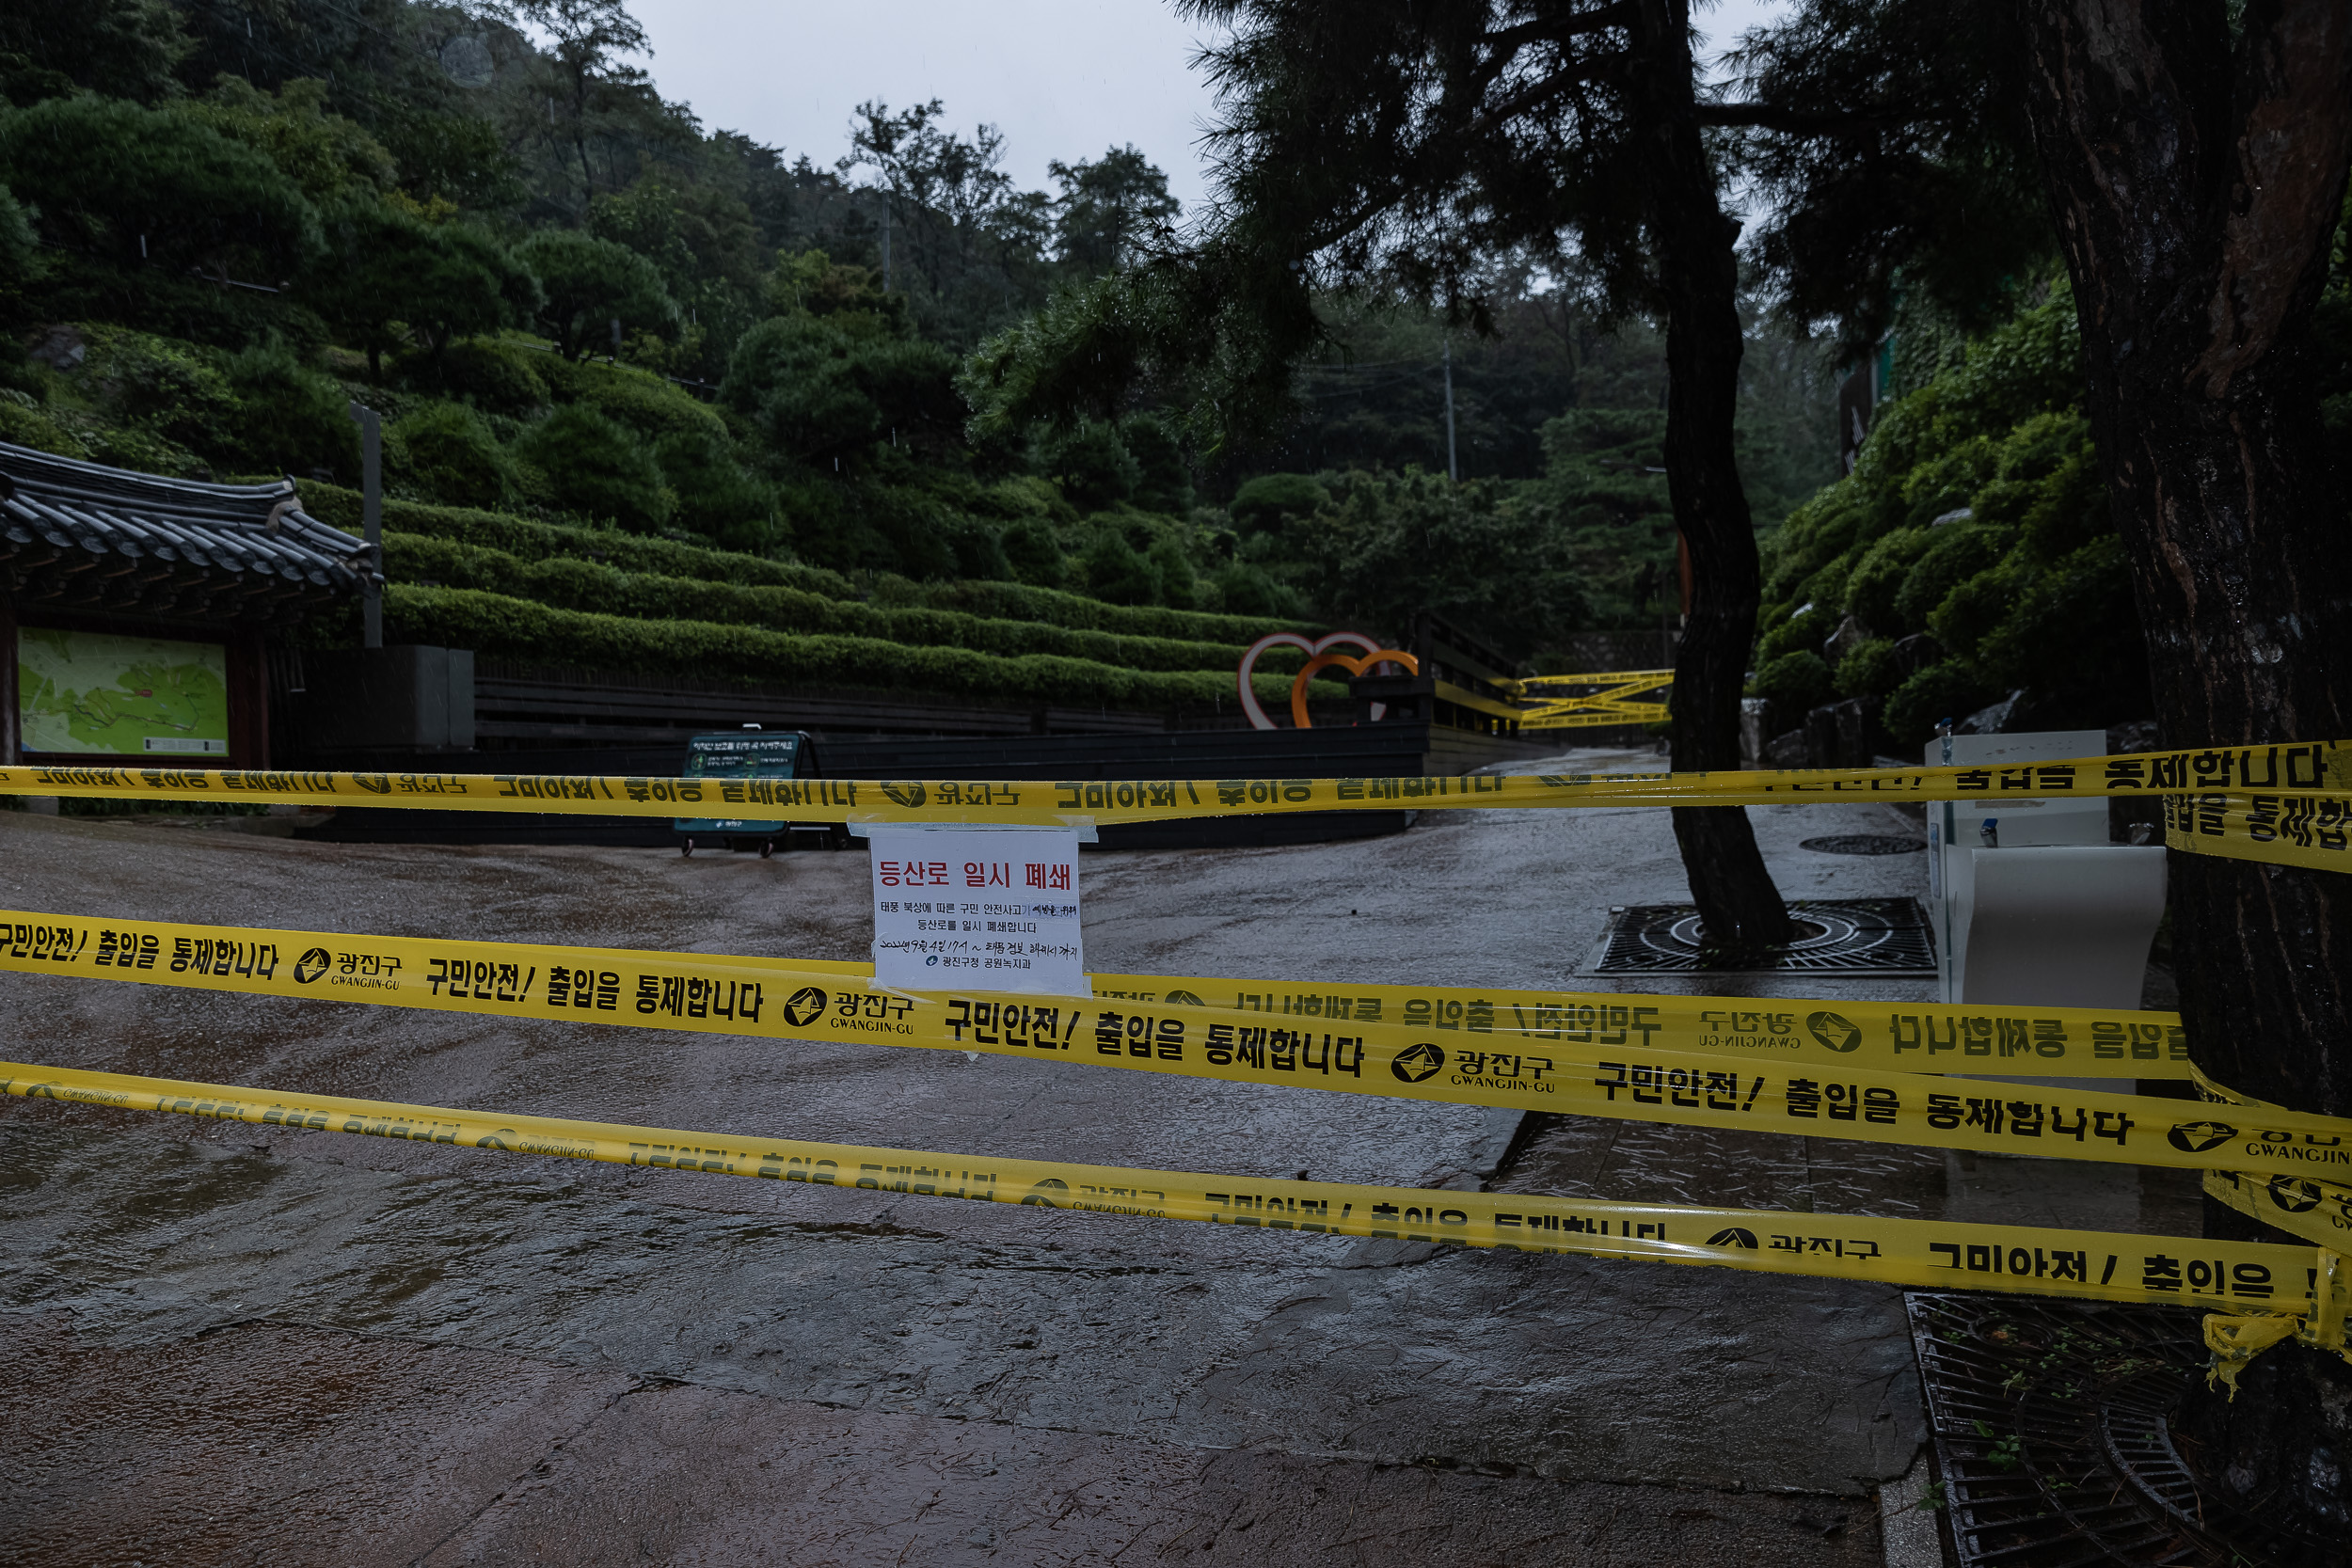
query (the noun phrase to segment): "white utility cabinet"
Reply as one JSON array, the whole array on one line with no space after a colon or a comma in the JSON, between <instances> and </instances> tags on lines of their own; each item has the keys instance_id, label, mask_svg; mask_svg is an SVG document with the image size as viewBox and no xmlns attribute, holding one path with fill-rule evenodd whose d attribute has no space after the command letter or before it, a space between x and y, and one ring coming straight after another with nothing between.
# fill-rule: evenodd
<instances>
[{"instance_id":1,"label":"white utility cabinet","mask_svg":"<svg viewBox=\"0 0 2352 1568\"><path fill-rule=\"evenodd\" d=\"M1983 797L1930 805L1931 914L1937 926L1940 992L1945 1003L2138 1008L2150 946L2166 907L2166 849L2110 844L2105 795L2024 797L1994 787ZM2094 730L1942 737L1926 745L1926 764L2010 769L2038 761L2100 756L2107 750L2105 733ZM1983 827L1993 821L1997 846L1986 845Z\"/></svg>"}]
</instances>

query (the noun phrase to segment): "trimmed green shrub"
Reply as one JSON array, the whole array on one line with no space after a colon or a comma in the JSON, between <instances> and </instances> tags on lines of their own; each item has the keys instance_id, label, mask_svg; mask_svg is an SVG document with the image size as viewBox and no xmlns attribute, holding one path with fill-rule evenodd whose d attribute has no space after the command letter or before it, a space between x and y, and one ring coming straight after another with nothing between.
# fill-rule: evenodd
<instances>
[{"instance_id":1,"label":"trimmed green shrub","mask_svg":"<svg viewBox=\"0 0 2352 1568\"><path fill-rule=\"evenodd\" d=\"M516 453L543 475L547 491L557 506L585 517L609 521L629 531L652 532L667 521L675 499L663 491L660 472L653 457L632 432L590 406L575 404L555 409L547 419L527 430L516 445Z\"/></svg>"},{"instance_id":2,"label":"trimmed green shrub","mask_svg":"<svg viewBox=\"0 0 2352 1568\"><path fill-rule=\"evenodd\" d=\"M1025 584L1046 589L1061 589L1069 578L1069 567L1055 530L1047 522L1034 517L1023 517L1007 527L999 539L1011 577Z\"/></svg>"},{"instance_id":3,"label":"trimmed green shrub","mask_svg":"<svg viewBox=\"0 0 2352 1568\"><path fill-rule=\"evenodd\" d=\"M1816 601L1764 634L1759 641L1756 656L1759 668L1798 651L1818 653L1826 638L1836 629L1837 618L1829 608Z\"/></svg>"},{"instance_id":4,"label":"trimmed green shrub","mask_svg":"<svg viewBox=\"0 0 2352 1568\"><path fill-rule=\"evenodd\" d=\"M157 434L136 426L97 426L80 431L87 460L112 467L179 477L209 477L210 469L195 453Z\"/></svg>"},{"instance_id":5,"label":"trimmed green shrub","mask_svg":"<svg viewBox=\"0 0 2352 1568\"><path fill-rule=\"evenodd\" d=\"M227 454L241 468L286 473L326 469L339 478L357 479L359 468L359 434L347 414L345 394L330 377L306 364L281 340L272 339L230 357L225 371L237 404L232 420L234 438Z\"/></svg>"},{"instance_id":6,"label":"trimmed green shrub","mask_svg":"<svg viewBox=\"0 0 2352 1568\"><path fill-rule=\"evenodd\" d=\"M1919 557L1937 537L1936 530L1905 528L1883 536L1867 549L1849 575L1845 610L1874 631L1892 632L1902 628L1896 606L1896 597Z\"/></svg>"},{"instance_id":7,"label":"trimmed green shrub","mask_svg":"<svg viewBox=\"0 0 2352 1568\"><path fill-rule=\"evenodd\" d=\"M1766 698L1783 714L1799 714L1829 701L1833 691L1830 668L1818 653L1805 650L1786 654L1763 665L1750 685L1749 695Z\"/></svg>"},{"instance_id":8,"label":"trimmed green shrub","mask_svg":"<svg viewBox=\"0 0 2352 1568\"><path fill-rule=\"evenodd\" d=\"M1134 497L1142 480L1142 469L1120 439L1117 427L1098 421L1089 421L1054 438L1041 457L1045 470L1072 504L1082 512L1092 512L1118 505Z\"/></svg>"},{"instance_id":9,"label":"trimmed green shrub","mask_svg":"<svg viewBox=\"0 0 2352 1568\"><path fill-rule=\"evenodd\" d=\"M533 355L539 372L562 399L585 404L628 427L649 442L672 436L697 435L721 441L727 437L726 424L717 411L653 372L634 367L593 361L569 361L551 355Z\"/></svg>"},{"instance_id":10,"label":"trimmed green shrub","mask_svg":"<svg viewBox=\"0 0 2352 1568\"><path fill-rule=\"evenodd\" d=\"M1920 554L1894 597L1899 629L1910 631L1927 628L1931 614L1954 588L1997 562L2010 543L2007 531L1971 523L1956 523L1932 531L1933 537Z\"/></svg>"},{"instance_id":11,"label":"trimmed green shrub","mask_svg":"<svg viewBox=\"0 0 2352 1568\"><path fill-rule=\"evenodd\" d=\"M1151 546L1146 555L1146 562L1157 578L1161 599L1171 605L1187 609L1195 603L1198 592L1197 575L1188 556L1174 535L1163 533Z\"/></svg>"},{"instance_id":12,"label":"trimmed green shrub","mask_svg":"<svg viewBox=\"0 0 2352 1568\"><path fill-rule=\"evenodd\" d=\"M1923 740L1940 718L1961 719L2011 689L2028 689L2084 724L2141 717L2149 703L2144 647L2096 453L2081 406L2084 380L2074 302L2061 283L2042 301L1945 359L1931 383L1882 407L1851 473L1800 506L1768 546L1771 604L1842 605L1876 639L1931 629L1951 657L1909 676L1889 694L1886 723L1905 742ZM1840 690L1883 690L1890 672L1874 652L1869 661L1837 673ZM1798 645L1766 615L1759 664ZM1964 506L1971 515L1937 528L1916 527Z\"/></svg>"},{"instance_id":13,"label":"trimmed green shrub","mask_svg":"<svg viewBox=\"0 0 2352 1568\"><path fill-rule=\"evenodd\" d=\"M1149 670L1185 671L1234 669L1242 650L1234 644L1131 636L976 616L933 609L844 602L786 586L742 586L626 572L601 562L560 557L529 562L502 551L389 531L385 538L387 574L396 582L485 591L569 610L648 619L681 619L759 626L790 633L868 637L914 645L954 646L1007 657L1047 655ZM1297 668L1294 650L1274 650L1260 664L1270 673Z\"/></svg>"},{"instance_id":14,"label":"trimmed green shrub","mask_svg":"<svg viewBox=\"0 0 2352 1568\"><path fill-rule=\"evenodd\" d=\"M1330 502L1329 493L1311 477L1301 474L1279 473L1257 476L1241 486L1226 508L1243 533L1280 531L1287 521L1308 516Z\"/></svg>"},{"instance_id":15,"label":"trimmed green shrub","mask_svg":"<svg viewBox=\"0 0 2352 1568\"><path fill-rule=\"evenodd\" d=\"M946 540L955 558L957 578L971 580L1009 580L1015 576L997 530L979 518L966 515L953 517L945 528Z\"/></svg>"},{"instance_id":16,"label":"trimmed green shrub","mask_svg":"<svg viewBox=\"0 0 2352 1568\"><path fill-rule=\"evenodd\" d=\"M45 411L32 395L14 388L0 389L0 440L53 454L85 460L90 455L83 439Z\"/></svg>"},{"instance_id":17,"label":"trimmed green shrub","mask_svg":"<svg viewBox=\"0 0 2352 1568\"><path fill-rule=\"evenodd\" d=\"M2108 533L2034 574L2014 595L2010 614L1983 633L1977 646L1977 662L1992 682L2005 689L2026 687L2102 692L2122 711L2146 711L2150 705L2143 634L2121 540Z\"/></svg>"},{"instance_id":18,"label":"trimmed green shrub","mask_svg":"<svg viewBox=\"0 0 2352 1568\"><path fill-rule=\"evenodd\" d=\"M790 586L834 598L854 598L858 591L847 578L820 568L600 530L545 523L493 512L387 499L383 506L386 530L498 549L527 561L573 556L612 563L622 569L704 580ZM307 514L355 534L361 528L361 499L358 492L322 482L304 482L299 489Z\"/></svg>"},{"instance_id":19,"label":"trimmed green shrub","mask_svg":"<svg viewBox=\"0 0 2352 1568\"><path fill-rule=\"evenodd\" d=\"M215 356L181 341L113 325L84 324L80 328L87 351L83 363L68 376L107 420L138 428L175 445L208 453L230 446L238 415L236 394Z\"/></svg>"},{"instance_id":20,"label":"trimmed green shrub","mask_svg":"<svg viewBox=\"0 0 2352 1568\"><path fill-rule=\"evenodd\" d=\"M442 352L437 371L428 364L413 367L412 373L422 372L437 374L439 388L452 397L470 399L477 407L495 413L522 418L549 402L549 388L538 361L553 358L507 339L477 338L451 343Z\"/></svg>"},{"instance_id":21,"label":"trimmed green shrub","mask_svg":"<svg viewBox=\"0 0 2352 1568\"><path fill-rule=\"evenodd\" d=\"M619 569L707 581L789 586L836 600L857 600L861 592L847 577L822 568L599 530L532 521L504 514L387 499L383 516L386 530L486 546L529 561L571 556L612 564ZM904 585L912 604L996 620L1027 622L1122 635L1215 643L1237 649L1273 631L1312 632L1324 629L1311 623L1273 614L1216 613L1160 608L1119 607L1073 594L1010 582L949 582ZM299 490L309 515L356 534L361 526L359 493L322 482L304 481Z\"/></svg>"},{"instance_id":22,"label":"trimmed green shrub","mask_svg":"<svg viewBox=\"0 0 2352 1568\"><path fill-rule=\"evenodd\" d=\"M384 596L389 633L400 641L466 647L482 654L548 665L637 672L662 672L752 683L962 695L975 700L1158 708L1208 706L1231 694L1232 672L1152 672L1041 655L1009 658L948 647L907 645L867 638L790 635L756 628L683 620L647 621L566 610L485 592L392 584ZM1286 701L1290 679L1274 673L1256 677L1262 701ZM1335 682L1317 682L1309 690L1316 700L1343 700L1346 688Z\"/></svg>"},{"instance_id":23,"label":"trimmed green shrub","mask_svg":"<svg viewBox=\"0 0 2352 1568\"><path fill-rule=\"evenodd\" d=\"M958 515L934 497L906 488L878 485L862 487L853 493L854 509L863 524L887 542L897 571L917 579L953 579L958 574L958 559L948 536Z\"/></svg>"},{"instance_id":24,"label":"trimmed green shrub","mask_svg":"<svg viewBox=\"0 0 2352 1568\"><path fill-rule=\"evenodd\" d=\"M1984 637L2000 624L2016 604L2021 573L2012 562L2005 562L1957 583L1928 617L1929 628L1945 649L1963 658L1975 658Z\"/></svg>"},{"instance_id":25,"label":"trimmed green shrub","mask_svg":"<svg viewBox=\"0 0 2352 1568\"><path fill-rule=\"evenodd\" d=\"M1904 523L1913 527L1931 527L1937 517L1969 506L1973 497L1993 478L1996 464L1996 449L1992 438L1980 436L1941 451L1914 469L1904 482L1901 494L1907 508Z\"/></svg>"},{"instance_id":26,"label":"trimmed green shrub","mask_svg":"<svg viewBox=\"0 0 2352 1568\"><path fill-rule=\"evenodd\" d=\"M1961 720L2001 696L1975 668L1960 660L1947 660L1923 667L1901 684L1887 700L1882 721L1893 738L1907 749L1922 746L1944 720Z\"/></svg>"},{"instance_id":27,"label":"trimmed green shrub","mask_svg":"<svg viewBox=\"0 0 2352 1568\"><path fill-rule=\"evenodd\" d=\"M1236 560L1221 566L1212 580L1212 591L1221 610L1230 617L1267 617L1279 615L1295 607L1293 594L1261 567Z\"/></svg>"},{"instance_id":28,"label":"trimmed green shrub","mask_svg":"<svg viewBox=\"0 0 2352 1568\"><path fill-rule=\"evenodd\" d=\"M659 439L654 451L662 476L676 497L676 521L684 528L707 536L730 549L759 551L773 546L782 530L778 502L772 486L743 467L723 436L699 428L675 432Z\"/></svg>"},{"instance_id":29,"label":"trimmed green shrub","mask_svg":"<svg viewBox=\"0 0 2352 1568\"><path fill-rule=\"evenodd\" d=\"M387 447L393 472L401 483L437 501L495 503L506 498L516 479L512 461L478 412L459 404L437 402L394 422L387 432Z\"/></svg>"},{"instance_id":30,"label":"trimmed green shrub","mask_svg":"<svg viewBox=\"0 0 2352 1568\"><path fill-rule=\"evenodd\" d=\"M1845 653L1835 668L1834 689L1840 698L1884 697L1899 685L1903 677L1901 661L1891 640L1872 639L1858 643Z\"/></svg>"},{"instance_id":31,"label":"trimmed green shrub","mask_svg":"<svg viewBox=\"0 0 2352 1568\"><path fill-rule=\"evenodd\" d=\"M1075 524L1079 515L1050 482L1036 475L1015 475L985 486L973 485L961 502L974 512L1007 522L1028 518L1054 524Z\"/></svg>"},{"instance_id":32,"label":"trimmed green shrub","mask_svg":"<svg viewBox=\"0 0 2352 1568\"><path fill-rule=\"evenodd\" d=\"M1089 593L1093 596L1118 605L1145 605L1158 603L1162 590L1159 575L1151 562L1135 549L1119 527L1099 527L1082 561Z\"/></svg>"},{"instance_id":33,"label":"trimmed green shrub","mask_svg":"<svg viewBox=\"0 0 2352 1568\"><path fill-rule=\"evenodd\" d=\"M1242 646L1274 631L1317 632L1321 626L1281 614L1213 613L1157 607L1120 607L1078 594L1009 583L954 582L923 585L919 592L923 604L993 618L1029 621L1130 635L1212 641Z\"/></svg>"}]
</instances>

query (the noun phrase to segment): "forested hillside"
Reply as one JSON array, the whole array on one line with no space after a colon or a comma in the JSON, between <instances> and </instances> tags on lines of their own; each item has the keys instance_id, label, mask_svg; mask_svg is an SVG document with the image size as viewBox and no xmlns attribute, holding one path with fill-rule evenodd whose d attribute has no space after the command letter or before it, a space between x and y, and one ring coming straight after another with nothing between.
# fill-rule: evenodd
<instances>
[{"instance_id":1,"label":"forested hillside","mask_svg":"<svg viewBox=\"0 0 2352 1568\"><path fill-rule=\"evenodd\" d=\"M1162 172L1131 147L1051 165L1053 191L1017 189L991 127L965 128L939 103L862 105L835 148L782 150L702 122L654 85L655 47L618 0L529 0L501 14L389 0L246 10L183 0L24 0L0 15L0 439L112 464L183 475L294 475L320 515L341 517L359 463L350 401L381 413L392 515L496 515L506 543L391 525L392 617L405 636L498 642L558 635L613 660L689 662L687 625L1084 663L1161 681L1230 665L1243 622L1149 632L1089 623L1071 604L1400 631L1415 610L1438 609L1531 657L1590 626L1654 626L1672 599L1674 540L1660 471L1661 344L1639 324L1601 329L1568 282L1505 269L1491 279L1483 333L1361 300L1329 302L1330 353L1300 372L1287 420L1213 451L1146 396L1079 425L975 438L958 380L968 356L1067 288L1124 265L1181 216ZM1827 367L1810 345L1759 329L1750 356L1742 454L1759 521L1770 528L1833 472ZM643 552L665 547L774 565L775 578L672 570ZM596 615L644 624L633 639L551 617ZM1026 691L1096 677L997 672Z\"/></svg>"}]
</instances>

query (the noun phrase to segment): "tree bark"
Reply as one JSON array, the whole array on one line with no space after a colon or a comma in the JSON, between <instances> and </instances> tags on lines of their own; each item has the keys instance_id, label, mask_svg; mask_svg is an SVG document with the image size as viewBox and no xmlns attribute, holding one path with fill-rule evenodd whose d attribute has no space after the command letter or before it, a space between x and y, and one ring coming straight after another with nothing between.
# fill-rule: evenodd
<instances>
[{"instance_id":1,"label":"tree bark","mask_svg":"<svg viewBox=\"0 0 2352 1568\"><path fill-rule=\"evenodd\" d=\"M1739 768L1740 705L1760 598L1760 569L1752 519L1734 455L1734 424L1744 337L1736 304L1738 223L1720 209L1717 176L1697 123L1687 0L1641 0L1631 24L1634 115L1667 338L1668 385L1664 459L1672 508L1692 562L1692 598L1677 657L1672 703L1671 758L1677 771ZM1741 954L1788 943L1793 933L1785 904L1764 863L1743 807L1679 807L1673 810L1674 828L1708 947Z\"/></svg>"},{"instance_id":2,"label":"tree bark","mask_svg":"<svg viewBox=\"0 0 2352 1568\"><path fill-rule=\"evenodd\" d=\"M2021 0L2035 139L2074 287L2089 368L2090 418L2133 576L2166 746L2230 746L2352 736L2352 570L2343 538L2346 508L2320 417L2307 345L2352 162L2352 9L2341 0L2249 0L2234 37L2223 0ZM2352 877L2173 853L2170 907L2185 1022L2197 1061L2225 1086L2297 1110L2352 1116ZM2259 1359L2234 1402L2199 1389L2177 1418L2201 1460L2201 1482L2233 1502L2323 1540L2351 1541L2352 1366L2288 1344ZM2243 1236L2265 1228L2209 1203L2208 1229Z\"/></svg>"}]
</instances>

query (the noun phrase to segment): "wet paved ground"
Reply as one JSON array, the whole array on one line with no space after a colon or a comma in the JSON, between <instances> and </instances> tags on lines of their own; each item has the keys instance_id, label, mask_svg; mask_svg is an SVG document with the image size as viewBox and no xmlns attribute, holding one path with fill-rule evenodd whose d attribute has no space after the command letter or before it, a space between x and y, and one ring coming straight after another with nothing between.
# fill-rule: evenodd
<instances>
[{"instance_id":1,"label":"wet paved ground","mask_svg":"<svg viewBox=\"0 0 2352 1568\"><path fill-rule=\"evenodd\" d=\"M1857 1564L1878 1560L1874 1485L1908 1467L1924 1433L1899 1293L1880 1288L1580 1259L1426 1249L672 1174L8 1101L0 1110L0 1508L11 1551L36 1562L1516 1563ZM1524 1126L1471 1109L1128 1075L836 1042L794 1044L489 1020L2 974L0 1018L17 1059L265 1086L838 1140L1269 1175L1927 1215L1987 1212L2194 1234L2194 1193L2093 1167L1958 1158L1848 1143L1547 1118ZM0 904L67 912L525 941L861 958L868 933L864 856L695 857L656 851L325 847L213 826L0 815ZM1386 840L1290 849L1089 856L1089 961L1125 972L1536 984L1573 976L1613 904L1686 897L1663 813L1465 813ZM1917 893L1922 859L1815 856L1800 837L1908 830L1884 807L1760 809L1757 831L1790 897ZM1888 982L1724 982L1694 989L1788 995L1923 994Z\"/></svg>"}]
</instances>

